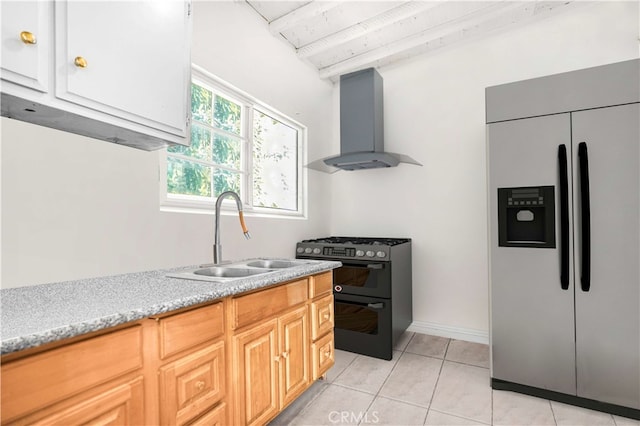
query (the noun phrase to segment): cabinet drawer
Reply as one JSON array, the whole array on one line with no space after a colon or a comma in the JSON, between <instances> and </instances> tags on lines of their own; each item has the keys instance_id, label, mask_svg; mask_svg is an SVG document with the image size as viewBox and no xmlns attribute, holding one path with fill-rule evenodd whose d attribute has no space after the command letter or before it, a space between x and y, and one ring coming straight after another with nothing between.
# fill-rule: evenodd
<instances>
[{"instance_id":1,"label":"cabinet drawer","mask_svg":"<svg viewBox=\"0 0 640 426\"><path fill-rule=\"evenodd\" d=\"M224 340L216 344L188 355L166 366L160 368L161 424L176 424L181 425L196 417L225 397L225 369Z\"/></svg>"},{"instance_id":2,"label":"cabinet drawer","mask_svg":"<svg viewBox=\"0 0 640 426\"><path fill-rule=\"evenodd\" d=\"M160 319L159 324L159 329L160 355L162 359L166 358L179 352L222 335L224 332L223 302L219 302L212 305L164 318Z\"/></svg>"},{"instance_id":3,"label":"cabinet drawer","mask_svg":"<svg viewBox=\"0 0 640 426\"><path fill-rule=\"evenodd\" d=\"M313 380L317 379L325 373L328 369L334 365L335 354L334 345L334 338L333 331L312 344L312 360Z\"/></svg>"},{"instance_id":4,"label":"cabinet drawer","mask_svg":"<svg viewBox=\"0 0 640 426\"><path fill-rule=\"evenodd\" d=\"M321 336L326 333L333 330L334 326L334 312L333 295L329 293L329 295L315 301L311 304L311 308L312 322L311 320L312 331L311 336L312 340L316 340Z\"/></svg>"},{"instance_id":5,"label":"cabinet drawer","mask_svg":"<svg viewBox=\"0 0 640 426\"><path fill-rule=\"evenodd\" d=\"M211 410L205 414L201 417L189 423L189 426L225 426L229 424L227 421L227 407L225 403L221 403L221 404Z\"/></svg>"},{"instance_id":6,"label":"cabinet drawer","mask_svg":"<svg viewBox=\"0 0 640 426\"><path fill-rule=\"evenodd\" d=\"M142 341L141 326L137 326L96 337L11 362L2 365L2 378L1 389L2 423L31 411L51 404L128 372L133 371L142 367L141 345Z\"/></svg>"},{"instance_id":7,"label":"cabinet drawer","mask_svg":"<svg viewBox=\"0 0 640 426\"><path fill-rule=\"evenodd\" d=\"M288 308L304 302L308 299L308 283L307 279L297 281L293 282L232 299L233 319L233 328L235 329L269 317Z\"/></svg>"},{"instance_id":8,"label":"cabinet drawer","mask_svg":"<svg viewBox=\"0 0 640 426\"><path fill-rule=\"evenodd\" d=\"M333 286L333 271L327 272L310 277L310 297L314 298L324 294L332 292Z\"/></svg>"}]
</instances>

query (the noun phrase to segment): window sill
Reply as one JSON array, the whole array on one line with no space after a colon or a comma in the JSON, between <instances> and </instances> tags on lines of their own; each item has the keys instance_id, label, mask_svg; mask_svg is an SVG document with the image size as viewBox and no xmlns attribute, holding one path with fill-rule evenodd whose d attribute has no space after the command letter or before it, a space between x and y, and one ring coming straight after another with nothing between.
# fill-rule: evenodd
<instances>
[{"instance_id":1,"label":"window sill","mask_svg":"<svg viewBox=\"0 0 640 426\"><path fill-rule=\"evenodd\" d=\"M188 201L164 200L160 205L160 212L213 215L215 215L215 203L208 202ZM250 208L244 205L243 212L245 217L259 217L279 219L306 220L307 218L305 214L298 212L291 212L283 211L273 212L268 209ZM237 210L235 203L225 200L222 205L221 212L224 215L234 214Z\"/></svg>"}]
</instances>

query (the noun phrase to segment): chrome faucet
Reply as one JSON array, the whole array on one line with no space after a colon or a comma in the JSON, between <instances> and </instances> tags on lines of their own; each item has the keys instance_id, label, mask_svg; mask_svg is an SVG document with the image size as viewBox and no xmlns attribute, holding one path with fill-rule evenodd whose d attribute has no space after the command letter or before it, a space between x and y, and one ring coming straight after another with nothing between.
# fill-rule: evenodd
<instances>
[{"instance_id":1,"label":"chrome faucet","mask_svg":"<svg viewBox=\"0 0 640 426\"><path fill-rule=\"evenodd\" d=\"M240 223L246 240L251 238L244 221L242 203L238 194L232 191L226 191L219 195L216 202L215 209L215 240L213 248L213 260L214 264L220 263L222 255L221 255L220 232L220 211L223 199L229 196L235 199L238 211Z\"/></svg>"}]
</instances>

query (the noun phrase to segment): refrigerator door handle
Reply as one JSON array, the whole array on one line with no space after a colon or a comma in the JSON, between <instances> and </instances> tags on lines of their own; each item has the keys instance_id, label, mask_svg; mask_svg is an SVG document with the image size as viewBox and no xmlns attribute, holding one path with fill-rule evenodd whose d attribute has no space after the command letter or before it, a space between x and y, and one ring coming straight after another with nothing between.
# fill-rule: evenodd
<instances>
[{"instance_id":1,"label":"refrigerator door handle","mask_svg":"<svg viewBox=\"0 0 640 426\"><path fill-rule=\"evenodd\" d=\"M588 292L591 284L590 275L590 259L591 255L590 226L590 201L589 180L587 144L581 141L578 146L579 170L580 185L581 207L581 287L583 291Z\"/></svg>"},{"instance_id":2,"label":"refrigerator door handle","mask_svg":"<svg viewBox=\"0 0 640 426\"><path fill-rule=\"evenodd\" d=\"M568 178L567 152L565 143L558 146L559 181L560 191L560 253L561 261L560 282L562 290L568 290L569 286L569 223Z\"/></svg>"}]
</instances>

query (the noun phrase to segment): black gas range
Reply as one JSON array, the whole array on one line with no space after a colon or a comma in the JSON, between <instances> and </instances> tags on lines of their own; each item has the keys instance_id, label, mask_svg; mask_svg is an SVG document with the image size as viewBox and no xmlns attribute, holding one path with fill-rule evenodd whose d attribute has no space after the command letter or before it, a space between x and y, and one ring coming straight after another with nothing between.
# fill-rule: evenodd
<instances>
[{"instance_id":1,"label":"black gas range","mask_svg":"<svg viewBox=\"0 0 640 426\"><path fill-rule=\"evenodd\" d=\"M412 321L412 291L411 238L369 238L347 237L328 237L298 242L296 249L296 258L335 260L342 262L342 267L333 270L335 326L334 331L336 348L384 359L391 360L393 347Z\"/></svg>"}]
</instances>

